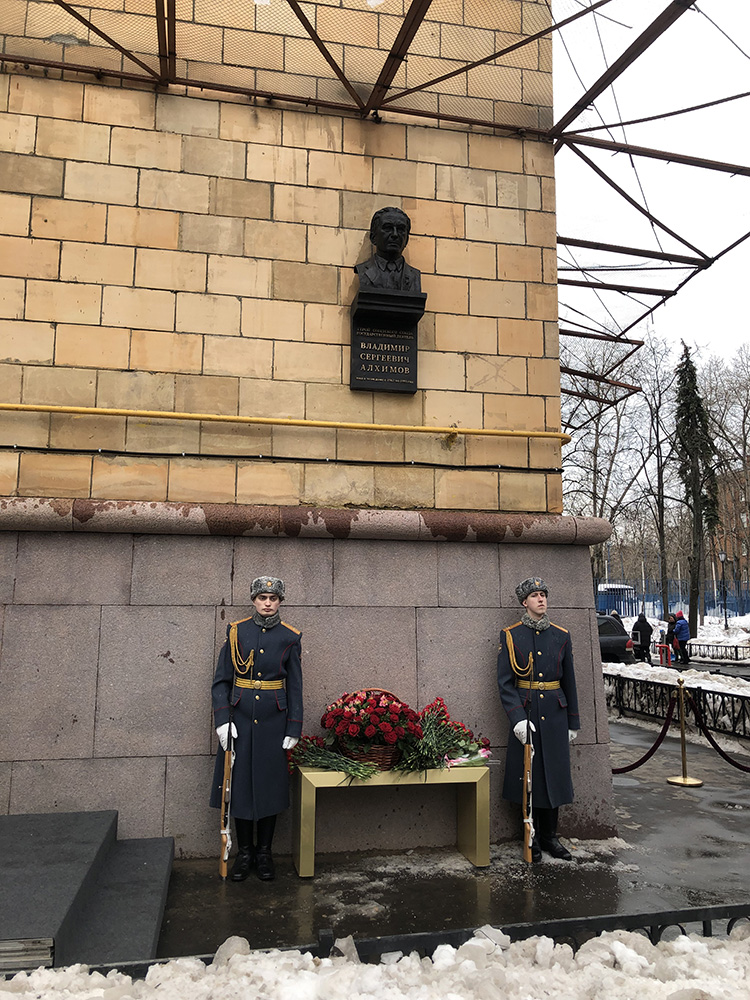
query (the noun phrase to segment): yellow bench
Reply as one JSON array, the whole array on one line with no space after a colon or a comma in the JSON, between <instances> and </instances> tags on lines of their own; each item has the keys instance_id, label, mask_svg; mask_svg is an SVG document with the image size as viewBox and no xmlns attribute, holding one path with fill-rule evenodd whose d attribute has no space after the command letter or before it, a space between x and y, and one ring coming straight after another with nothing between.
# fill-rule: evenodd
<instances>
[{"instance_id":1,"label":"yellow bench","mask_svg":"<svg viewBox=\"0 0 750 1000\"><path fill-rule=\"evenodd\" d=\"M298 770L293 806L293 854L295 866L300 877L313 877L315 872L316 807L317 789L422 785L442 785L457 786L457 848L476 867L487 867L490 863L489 840L489 768L485 766L433 769L421 772L402 773L395 771L377 772L370 780L350 779L345 772L321 770L301 765Z\"/></svg>"}]
</instances>

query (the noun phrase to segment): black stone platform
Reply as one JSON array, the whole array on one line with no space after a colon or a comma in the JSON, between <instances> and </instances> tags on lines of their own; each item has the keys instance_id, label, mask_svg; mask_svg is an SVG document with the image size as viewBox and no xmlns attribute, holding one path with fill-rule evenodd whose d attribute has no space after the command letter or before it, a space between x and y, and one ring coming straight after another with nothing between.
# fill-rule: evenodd
<instances>
[{"instance_id":1,"label":"black stone platform","mask_svg":"<svg viewBox=\"0 0 750 1000\"><path fill-rule=\"evenodd\" d=\"M49 965L61 966L74 963L99 964L138 960L155 956L167 892L173 856L172 838L117 841L117 813L113 811L82 813L64 813L0 816L0 972Z\"/></svg>"}]
</instances>

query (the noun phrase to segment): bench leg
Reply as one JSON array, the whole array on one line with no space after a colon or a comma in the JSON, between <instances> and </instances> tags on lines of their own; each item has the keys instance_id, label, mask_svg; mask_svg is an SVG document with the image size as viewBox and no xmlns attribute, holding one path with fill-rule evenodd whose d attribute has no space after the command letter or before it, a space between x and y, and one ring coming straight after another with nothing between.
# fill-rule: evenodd
<instances>
[{"instance_id":1,"label":"bench leg","mask_svg":"<svg viewBox=\"0 0 750 1000\"><path fill-rule=\"evenodd\" d=\"M298 772L297 777L299 784L298 792L294 797L293 836L293 857L295 866L300 877L312 877L315 873L316 794L316 788L306 777Z\"/></svg>"},{"instance_id":2,"label":"bench leg","mask_svg":"<svg viewBox=\"0 0 750 1000\"><path fill-rule=\"evenodd\" d=\"M477 867L485 867L490 865L489 846L489 791L490 787L489 772L486 772L477 783L458 785L457 790L457 820L458 848L465 857Z\"/></svg>"}]
</instances>

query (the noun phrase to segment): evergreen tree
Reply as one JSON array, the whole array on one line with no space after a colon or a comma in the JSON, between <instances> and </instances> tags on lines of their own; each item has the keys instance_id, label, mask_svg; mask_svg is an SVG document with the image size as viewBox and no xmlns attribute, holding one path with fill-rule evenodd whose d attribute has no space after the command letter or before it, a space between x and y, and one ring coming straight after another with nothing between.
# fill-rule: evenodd
<instances>
[{"instance_id":1,"label":"evergreen tree","mask_svg":"<svg viewBox=\"0 0 750 1000\"><path fill-rule=\"evenodd\" d=\"M683 354L677 369L677 401L675 430L678 473L685 488L685 500L691 515L692 528L689 561L690 580L689 621L691 636L696 636L704 535L704 531L714 532L718 524L718 492L715 471L715 446L709 430L709 419L698 385L697 373L688 348L683 340Z\"/></svg>"}]
</instances>

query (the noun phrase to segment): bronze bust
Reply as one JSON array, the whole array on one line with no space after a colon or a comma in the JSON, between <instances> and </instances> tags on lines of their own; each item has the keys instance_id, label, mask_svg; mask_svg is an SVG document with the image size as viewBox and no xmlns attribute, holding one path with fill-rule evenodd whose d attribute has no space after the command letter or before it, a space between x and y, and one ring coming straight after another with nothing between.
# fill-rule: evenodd
<instances>
[{"instance_id":1,"label":"bronze bust","mask_svg":"<svg viewBox=\"0 0 750 1000\"><path fill-rule=\"evenodd\" d=\"M409 217L398 207L386 207L375 212L372 218L369 236L376 252L369 259L355 266L355 270L359 276L361 288L370 287L412 292L421 292L421 272L407 264L403 256L403 250L408 242L411 225Z\"/></svg>"}]
</instances>

